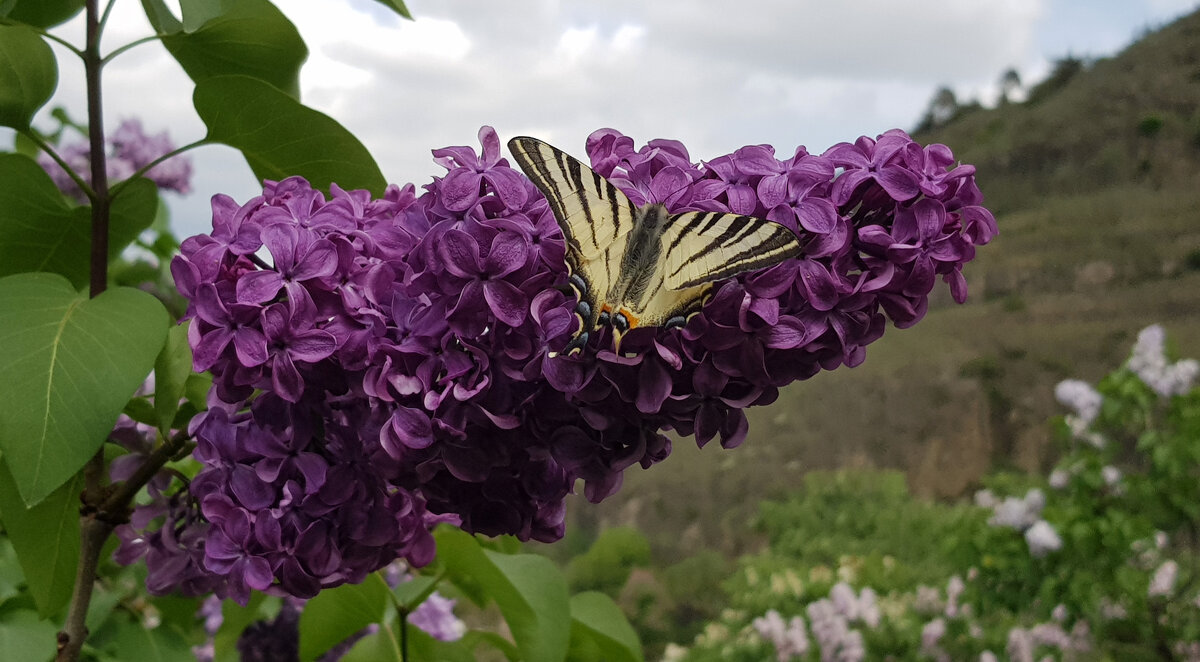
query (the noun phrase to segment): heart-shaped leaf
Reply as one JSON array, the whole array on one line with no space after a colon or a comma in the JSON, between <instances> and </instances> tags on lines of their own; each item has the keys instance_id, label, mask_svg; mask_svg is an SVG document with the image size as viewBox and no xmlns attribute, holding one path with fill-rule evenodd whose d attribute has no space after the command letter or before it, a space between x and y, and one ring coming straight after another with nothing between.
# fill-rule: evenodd
<instances>
[{"instance_id":1,"label":"heart-shaped leaf","mask_svg":"<svg viewBox=\"0 0 1200 662\"><path fill-rule=\"evenodd\" d=\"M0 276L33 271L53 272L63 275L80 289L89 282L91 207L70 207L44 170L28 157L18 154L0 154L0 180L6 184L0 187ZM158 204L157 188L151 181L140 178L129 183L114 199L110 211L109 258L115 257L153 222Z\"/></svg>"},{"instance_id":2,"label":"heart-shaped leaf","mask_svg":"<svg viewBox=\"0 0 1200 662\"><path fill-rule=\"evenodd\" d=\"M0 25L0 125L20 129L28 128L35 113L49 100L57 85L57 67L53 51L34 30L22 25Z\"/></svg>"},{"instance_id":3,"label":"heart-shaped leaf","mask_svg":"<svg viewBox=\"0 0 1200 662\"><path fill-rule=\"evenodd\" d=\"M103 443L127 401L149 373L165 340L169 317L161 303L150 294L130 288L114 288L91 300L78 293L68 281L56 274L32 273L0 278L0 372L0 403L0 446L24 502L32 507L78 471Z\"/></svg>"},{"instance_id":4,"label":"heart-shaped leaf","mask_svg":"<svg viewBox=\"0 0 1200 662\"><path fill-rule=\"evenodd\" d=\"M484 593L496 602L525 660L563 660L568 649L571 618L566 580L550 560L535 554L504 554L482 549L472 536L456 528L442 527L435 532L439 559L443 563L448 579L457 585L461 583L482 587Z\"/></svg>"},{"instance_id":5,"label":"heart-shaped leaf","mask_svg":"<svg viewBox=\"0 0 1200 662\"><path fill-rule=\"evenodd\" d=\"M12 543L24 573L28 589L43 616L51 616L69 601L73 589L80 548L79 508L81 504L79 496L84 486L82 472L76 475L35 506L27 508L16 488L16 483L6 462L0 460L0 516L3 520L5 530Z\"/></svg>"},{"instance_id":6,"label":"heart-shaped leaf","mask_svg":"<svg viewBox=\"0 0 1200 662\"><path fill-rule=\"evenodd\" d=\"M196 110L209 129L208 139L228 145L241 151L255 174L262 179L280 180L293 175L303 176L316 188L327 189L332 182L345 189L367 189L377 196L383 193L385 181L374 160L362 143L332 118L306 107L284 93L260 80L244 76L220 76L197 82L193 99Z\"/></svg>"},{"instance_id":7,"label":"heart-shaped leaf","mask_svg":"<svg viewBox=\"0 0 1200 662\"><path fill-rule=\"evenodd\" d=\"M158 7L152 4L147 7L147 15L155 14L152 21L169 30L162 38L162 43L194 82L221 75L243 75L255 78L282 90L295 99L299 98L299 71L308 54L307 48L294 25L269 0L238 0L219 4L190 2L182 2L183 18L182 29L163 16Z\"/></svg>"}]
</instances>

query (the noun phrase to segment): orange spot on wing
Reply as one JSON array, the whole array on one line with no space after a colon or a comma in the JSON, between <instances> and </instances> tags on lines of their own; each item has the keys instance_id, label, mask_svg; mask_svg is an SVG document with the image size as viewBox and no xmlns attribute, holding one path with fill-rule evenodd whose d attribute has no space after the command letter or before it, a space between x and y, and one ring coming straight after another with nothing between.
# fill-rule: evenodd
<instances>
[{"instance_id":1,"label":"orange spot on wing","mask_svg":"<svg viewBox=\"0 0 1200 662\"><path fill-rule=\"evenodd\" d=\"M629 328L631 329L636 328L639 324L639 318L633 315L627 308L623 308L622 311L629 323Z\"/></svg>"}]
</instances>

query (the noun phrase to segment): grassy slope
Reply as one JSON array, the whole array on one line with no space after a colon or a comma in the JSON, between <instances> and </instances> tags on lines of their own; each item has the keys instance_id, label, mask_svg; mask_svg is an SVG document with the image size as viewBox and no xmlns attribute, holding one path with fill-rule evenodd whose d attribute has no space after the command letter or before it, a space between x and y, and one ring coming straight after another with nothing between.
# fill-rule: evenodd
<instances>
[{"instance_id":1,"label":"grassy slope","mask_svg":"<svg viewBox=\"0 0 1200 662\"><path fill-rule=\"evenodd\" d=\"M1124 361L1137 331L1151 322L1163 322L1176 346L1189 356L1200 356L1200 272L1187 256L1200 257L1200 16L1198 12L1140 40L1117 57L1096 63L1037 104L1018 104L973 112L918 140L948 143L963 162L976 164L988 205L997 211L1001 234L966 270L973 294L967 305L955 307L943 291L926 320L909 331L891 330L869 349L867 363L852 370L840 369L786 389L774 405L750 411L751 431L747 444L733 452L714 447L698 451L690 440L679 440L670 461L647 472L631 469L622 492L596 509L572 507L582 532L596 525L632 523L648 534L663 561L688 555L701 545L736 553L746 549L745 523L760 499L788 491L805 469L844 466L884 466L905 469L919 494L960 495L987 469L1001 465L1038 470L1054 457L1046 419L1061 412L1051 397L1054 383L1069 376L1095 380ZM1149 116L1161 119L1161 129L1149 136L1141 125Z\"/></svg>"}]
</instances>

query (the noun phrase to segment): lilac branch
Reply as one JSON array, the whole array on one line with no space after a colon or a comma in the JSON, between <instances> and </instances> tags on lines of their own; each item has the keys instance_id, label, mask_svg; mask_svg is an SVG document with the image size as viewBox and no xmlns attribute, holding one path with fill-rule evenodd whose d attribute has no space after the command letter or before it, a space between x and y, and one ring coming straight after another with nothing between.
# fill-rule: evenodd
<instances>
[{"instance_id":1,"label":"lilac branch","mask_svg":"<svg viewBox=\"0 0 1200 662\"><path fill-rule=\"evenodd\" d=\"M106 290L108 240L111 200L108 189L104 143L102 103L100 80L103 63L100 53L101 21L98 14L97 0L86 0L86 45L83 55L86 82L92 182L92 217L90 276L90 296L94 298ZM103 451L99 449L84 468L85 490L81 496L80 523L81 546L74 589L64 627L57 635L58 647L56 661L77 661L87 634L86 617L94 586L101 549L115 526L106 518L99 517L96 506L104 497L105 488L102 484L104 469Z\"/></svg>"}]
</instances>

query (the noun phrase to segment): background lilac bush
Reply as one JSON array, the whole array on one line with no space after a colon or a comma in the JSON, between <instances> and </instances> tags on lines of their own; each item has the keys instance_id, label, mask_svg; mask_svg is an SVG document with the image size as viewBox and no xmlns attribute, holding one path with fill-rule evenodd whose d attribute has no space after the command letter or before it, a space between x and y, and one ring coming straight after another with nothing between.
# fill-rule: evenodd
<instances>
[{"instance_id":1,"label":"background lilac bush","mask_svg":"<svg viewBox=\"0 0 1200 662\"><path fill-rule=\"evenodd\" d=\"M902 328L922 318L938 275L959 302L967 296L961 268L997 231L968 166L955 166L945 146L920 147L898 130L812 155L801 148L782 161L766 146L750 146L697 166L676 141L655 140L636 150L632 139L610 129L594 132L586 144L592 164L639 204L662 202L672 211L707 210L762 215L793 229L807 244L805 258L725 282L681 332L648 327L630 333L617 357L601 332L581 358L547 358L574 332L573 302L554 286L565 283L562 236L544 200L528 179L502 159L494 130L482 128L482 151L457 146L433 151L447 173L423 188L390 186L383 198L333 187L329 199L299 177L266 184L263 195L240 205L224 195L213 198L213 232L185 240L172 268L179 291L188 299L189 337L197 369L215 376L208 410L190 423L204 469L192 482L190 508L198 508L205 544L172 550L173 563L214 573L219 590L244 601L250 589L276 588L306 598L325 587L355 581L399 556L421 566L434 554L428 528L439 521L454 521L470 532L551 541L563 535L564 498L580 478L589 499L596 502L618 490L626 467L657 464L671 452L666 429L733 448L746 438L745 407L774 401L779 387L841 365L858 365L889 319Z\"/></svg>"},{"instance_id":2,"label":"background lilac bush","mask_svg":"<svg viewBox=\"0 0 1200 662\"><path fill-rule=\"evenodd\" d=\"M725 581L724 610L687 643L667 646L666 660L851 660L976 660L980 662L1115 659L1200 660L1200 595L1196 580L1200 455L1200 388L1196 388L1197 361L1168 359L1163 328L1154 324L1141 332L1127 362L1094 386L1079 379L1060 382L1056 397L1071 412L1054 422L1065 452L1048 477L993 473L970 504L927 503L911 497L899 473L808 473L802 490L785 502L764 502L757 526L768 537L768 548L739 560L739 570Z\"/></svg>"}]
</instances>

